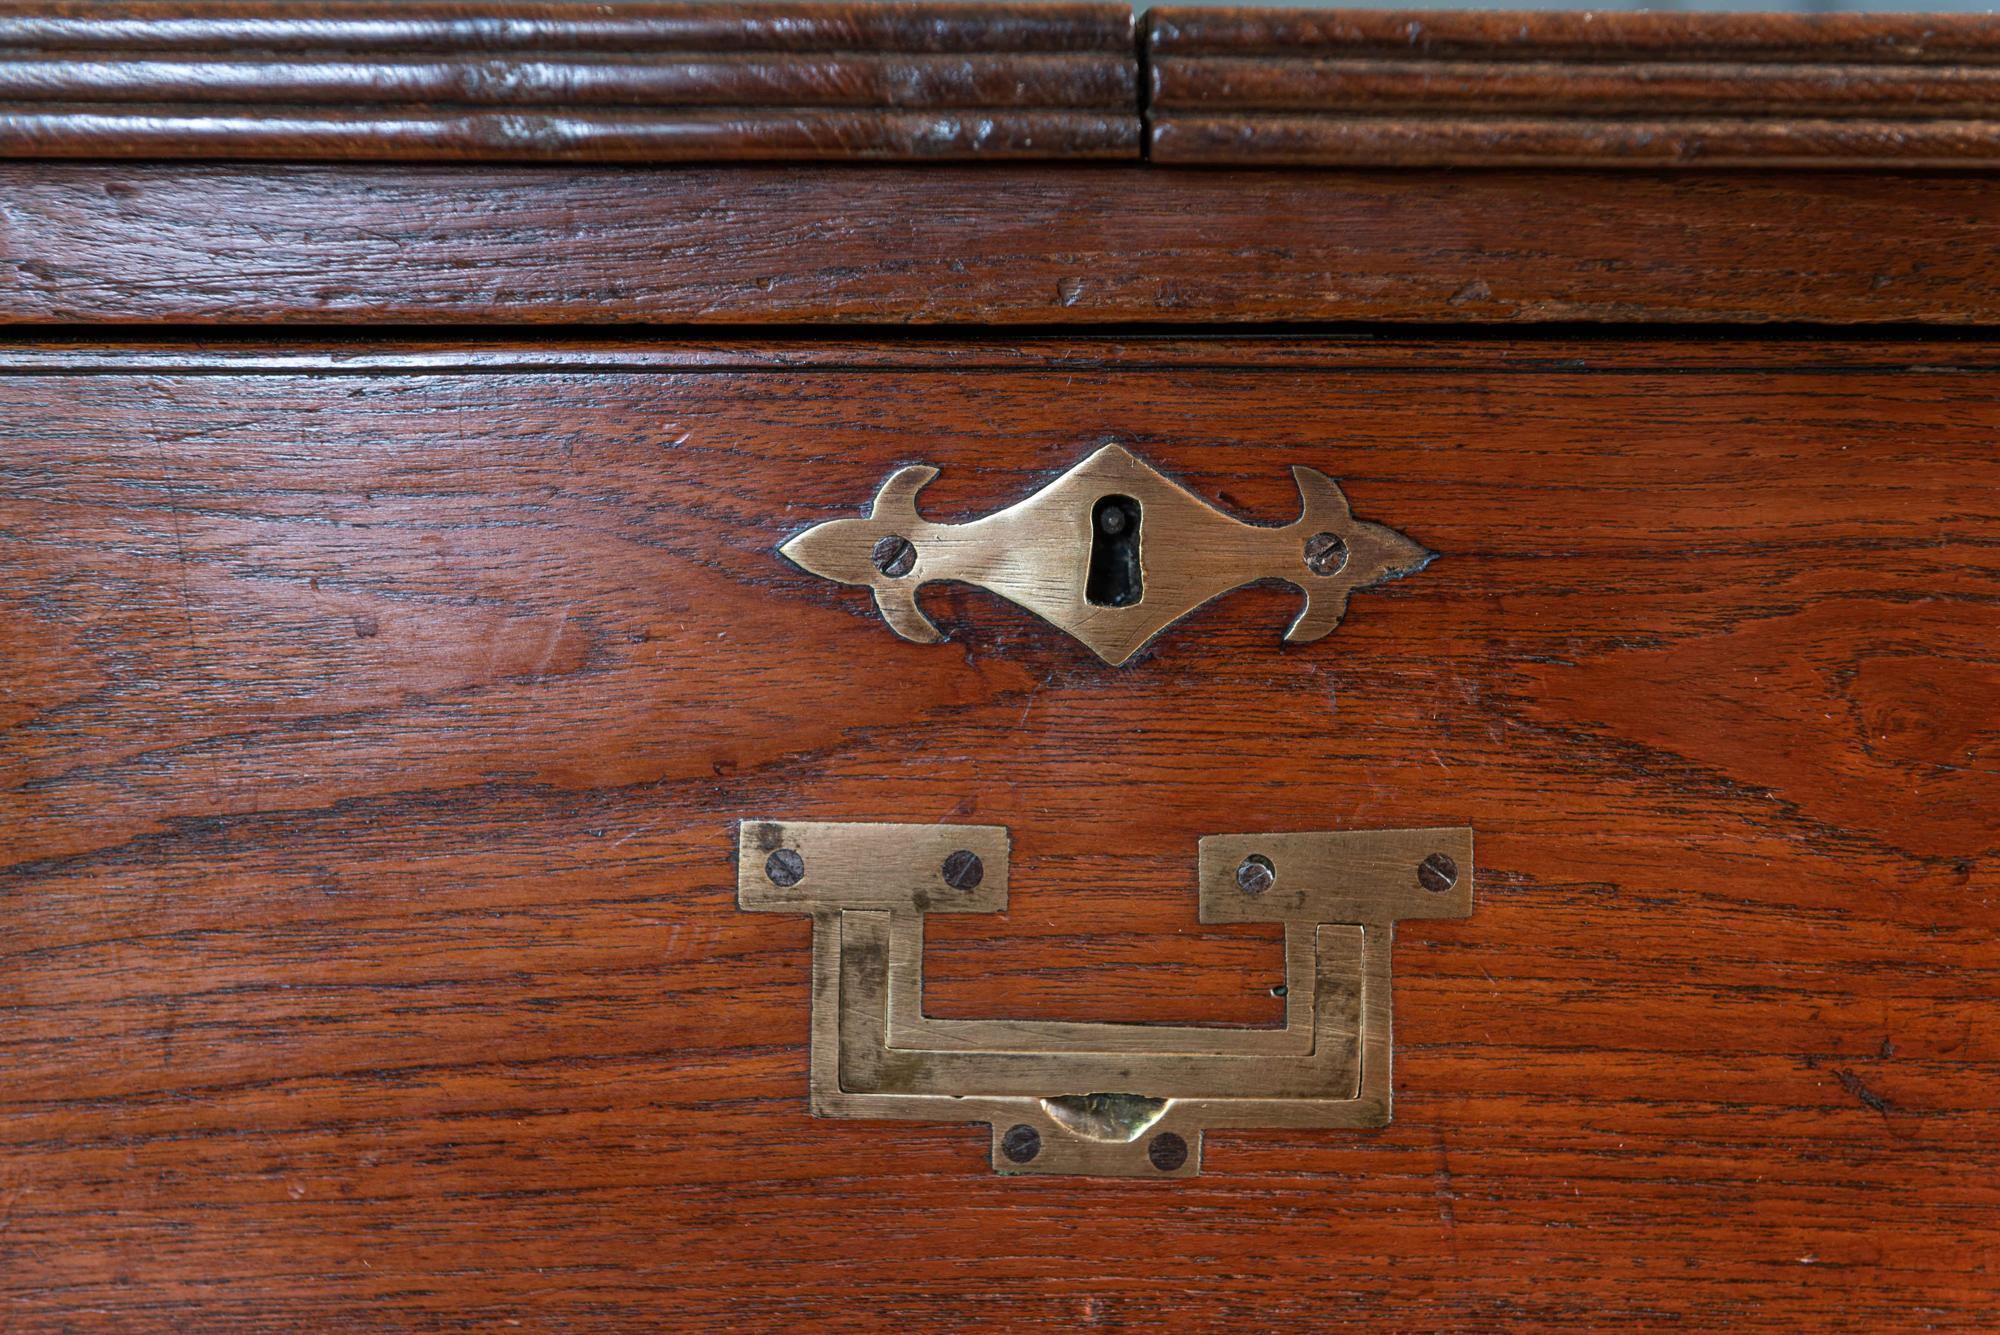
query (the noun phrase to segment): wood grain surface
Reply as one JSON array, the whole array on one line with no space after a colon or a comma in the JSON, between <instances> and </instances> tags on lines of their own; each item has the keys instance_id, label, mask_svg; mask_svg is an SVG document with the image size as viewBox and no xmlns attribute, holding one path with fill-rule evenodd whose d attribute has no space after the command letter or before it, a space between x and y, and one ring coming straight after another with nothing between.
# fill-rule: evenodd
<instances>
[{"instance_id":1,"label":"wood grain surface","mask_svg":"<svg viewBox=\"0 0 2000 1335\"><path fill-rule=\"evenodd\" d=\"M1083 342L1008 349L787 345L297 349L21 348L0 359L0 915L0 1322L10 1329L737 1328L1729 1329L1734 1331L1989 1329L2000 1287L2000 977L1994 812L2000 811L2000 363L1985 343L1600 339L1553 341ZM1397 1117L1379 1132L1215 1134L1200 1179L1178 1184L991 1177L978 1131L806 1116L807 924L734 908L733 823L741 816L1002 822L1014 831L1011 911L935 921L926 969L938 1013L1263 1024L1278 1020L1276 937L1194 923L1194 841L1209 832L1469 823L1478 830L1480 900L1471 919L1404 930L1396 947ZM938 463L928 512L960 519L1016 499L1113 437L1245 518L1290 520L1294 462L1337 475L1356 508L1443 554L1427 571L1363 595L1328 640L1280 649L1295 594L1253 588L1204 609L1123 670L984 594L929 598L952 643L919 647L889 635L862 596L788 569L772 548L808 523L854 511L896 463Z\"/></svg>"},{"instance_id":2,"label":"wood grain surface","mask_svg":"<svg viewBox=\"0 0 2000 1335\"><path fill-rule=\"evenodd\" d=\"M1138 59L1129 9L1099 4L846 4L346 3L266 3L219 0L138 4L13 3L0 11L0 156L384 160L603 161L1139 157Z\"/></svg>"},{"instance_id":3,"label":"wood grain surface","mask_svg":"<svg viewBox=\"0 0 2000 1335\"><path fill-rule=\"evenodd\" d=\"M1989 170L2000 165L2000 102L1989 74L2000 61L2000 21L1991 16L1450 13L1173 8L1151 10L1139 32L1121 4L637 4L214 0L84 3L26 0L0 10L0 157L60 158L662 163L711 160L1120 159L1174 165L1671 169L1700 168Z\"/></svg>"},{"instance_id":4,"label":"wood grain surface","mask_svg":"<svg viewBox=\"0 0 2000 1335\"><path fill-rule=\"evenodd\" d=\"M1335 48L1352 54L1450 59L1472 58L1612 60L1637 56L1677 60L1730 60L1801 63L1827 61L1875 64L1991 64L2000 59L2000 16L1976 13L1846 13L1473 10L1414 11L1394 9L1163 5L1148 10L1146 36L1149 50L1160 56L1235 54L1282 56L1310 48Z\"/></svg>"},{"instance_id":5,"label":"wood grain surface","mask_svg":"<svg viewBox=\"0 0 2000 1335\"><path fill-rule=\"evenodd\" d=\"M1996 324L2000 311L1989 255L2000 228L2000 192L1987 177L1796 173L1657 176L1568 172L1167 172L1109 165L688 167L648 170L0 162L0 321L15 324L669 325L726 324L1060 325L1400 321L1470 325L1562 321Z\"/></svg>"},{"instance_id":6,"label":"wood grain surface","mask_svg":"<svg viewBox=\"0 0 2000 1335\"><path fill-rule=\"evenodd\" d=\"M2000 102L1992 76L2000 59L2000 20L1990 15L1883 15L1417 12L1164 7L1147 13L1149 157L1166 164L1660 168L1702 167L1839 168L1892 164L1903 169L1990 167L2000 163Z\"/></svg>"},{"instance_id":7,"label":"wood grain surface","mask_svg":"<svg viewBox=\"0 0 2000 1335\"><path fill-rule=\"evenodd\" d=\"M1130 8L1116 3L901 0L891 3L853 3L830 0L623 0L615 6L583 0L12 0L0 16L0 47L28 51L108 50L125 57L171 52L279 51L311 55L330 51L435 52L464 48L496 53L544 50L852 52L883 51L939 53L1121 51L1132 45Z\"/></svg>"}]
</instances>

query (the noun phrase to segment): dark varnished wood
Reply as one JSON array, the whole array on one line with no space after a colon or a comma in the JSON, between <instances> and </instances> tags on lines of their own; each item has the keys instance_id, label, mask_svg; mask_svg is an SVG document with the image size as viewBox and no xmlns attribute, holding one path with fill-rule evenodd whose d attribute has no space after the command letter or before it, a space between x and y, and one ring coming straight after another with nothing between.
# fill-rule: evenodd
<instances>
[{"instance_id":1,"label":"dark varnished wood","mask_svg":"<svg viewBox=\"0 0 2000 1335\"><path fill-rule=\"evenodd\" d=\"M1130 12L1108 5L944 5L248 4L26 5L0 15L0 156L533 161L1138 157L1140 132Z\"/></svg>"},{"instance_id":2,"label":"dark varnished wood","mask_svg":"<svg viewBox=\"0 0 2000 1335\"><path fill-rule=\"evenodd\" d=\"M1732 168L1879 168L1892 171L1983 168L2000 165L2000 119L1934 121L1806 118L1740 120L1714 114L1673 120L1620 120L1601 113L1576 117L1382 118L1345 115L1163 116L1152 124L1151 158L1164 163L1433 168L1450 167Z\"/></svg>"},{"instance_id":3,"label":"dark varnished wood","mask_svg":"<svg viewBox=\"0 0 2000 1335\"><path fill-rule=\"evenodd\" d=\"M1995 946L2000 490L1992 444L2000 371L1985 343L1594 339L1450 344L1410 339L1340 342L450 347L22 347L0 362L0 640L9 656L1 738L0 1287L22 1329L473 1325L739 1327L1244 1325L1376 1330L1681 1324L1758 1331L1979 1328L1992 1313L2000 1213L2000 950ZM1193 923L1194 838L1218 830L1471 823L1483 898L1471 920L1404 931L1397 950L1398 1116L1380 1132L1217 1134L1202 1178L1182 1185L990 1178L976 1132L805 1117L806 925L734 909L732 822L742 814L1003 822L1015 830L1011 912L936 923L925 975L942 1014L1274 1023L1275 937ZM861 501L891 464L942 463L926 504L960 518L1017 498L1111 434L1246 517L1290 518L1292 462L1336 473L1356 505L1443 553L1431 569L1357 601L1335 637L1280 652L1288 591L1252 589L1206 609L1123 671L982 594L930 600L956 642L927 648L890 637L861 598L784 567L775 541Z\"/></svg>"},{"instance_id":4,"label":"dark varnished wood","mask_svg":"<svg viewBox=\"0 0 2000 1335\"><path fill-rule=\"evenodd\" d=\"M1156 9L1136 45L1132 12L1115 5L437 3L138 2L102 4L24 3L0 14L0 156L374 161L609 162L1070 158L1229 166L1710 168L1964 170L2000 166L2000 104L1989 75L2000 59L2000 24L1989 16L1612 15Z\"/></svg>"},{"instance_id":5,"label":"dark varnished wood","mask_svg":"<svg viewBox=\"0 0 2000 1335\"><path fill-rule=\"evenodd\" d=\"M907 3L853 3L777 0L692 3L626 0L614 5L575 0L159 0L16 0L0 16L0 48L69 52L104 49L125 57L164 52L289 51L436 52L464 48L498 53L536 50L858 52L874 50L932 53L1126 51L1132 39L1130 12L1125 5L1096 3Z\"/></svg>"},{"instance_id":6,"label":"dark varnished wood","mask_svg":"<svg viewBox=\"0 0 2000 1335\"><path fill-rule=\"evenodd\" d=\"M2000 19L1988 14L1884 13L1809 14L1765 12L1715 13L1494 10L1433 11L1164 6L1148 11L1148 48L1160 56L1225 54L1294 55L1308 48L1336 48L1358 55L1409 57L1610 60L1640 56L1678 60L1832 61L1897 64L1991 64L2000 58Z\"/></svg>"},{"instance_id":7,"label":"dark varnished wood","mask_svg":"<svg viewBox=\"0 0 2000 1335\"><path fill-rule=\"evenodd\" d=\"M2000 107L2000 67L1975 65L1611 60L1562 63L1549 59L1498 60L1349 57L1217 57L1156 62L1151 68L1154 109L1294 113L1342 112L1353 119L1396 113L1569 114L1600 117L1670 113L1815 117L1876 117L1921 109L1939 116L1980 119ZM0 78L22 78L0 65Z\"/></svg>"},{"instance_id":8,"label":"dark varnished wood","mask_svg":"<svg viewBox=\"0 0 2000 1335\"><path fill-rule=\"evenodd\" d=\"M668 57L602 54L561 58L405 55L393 60L335 59L279 65L240 58L82 60L73 56L0 59L0 101L63 103L81 101L169 104L193 97L211 103L300 103L622 108L690 107L1008 108L1083 108L1131 114L1133 75L1130 55L1106 53L1031 55L991 58L939 55L735 53L706 57L678 54Z\"/></svg>"},{"instance_id":9,"label":"dark varnished wood","mask_svg":"<svg viewBox=\"0 0 2000 1335\"><path fill-rule=\"evenodd\" d=\"M2000 102L1991 68L2000 61L2000 21L1985 15L1592 14L1438 13L1163 8L1148 13L1150 155L1156 162L1224 165L1686 167L1986 168L2000 162Z\"/></svg>"},{"instance_id":10,"label":"dark varnished wood","mask_svg":"<svg viewBox=\"0 0 2000 1335\"><path fill-rule=\"evenodd\" d=\"M307 113L294 108L231 108L190 114L186 109L106 107L61 111L19 110L0 112L0 142L11 156L255 159L293 158L392 161L620 162L655 163L714 160L1129 158L1136 155L1137 130L1128 114L1004 111L970 117L930 113L772 108L540 114L493 110L356 112L345 110Z\"/></svg>"},{"instance_id":11,"label":"dark varnished wood","mask_svg":"<svg viewBox=\"0 0 2000 1335\"><path fill-rule=\"evenodd\" d=\"M401 374L487 376L540 373L816 371L1087 372L1199 370L1435 374L1472 369L1521 374L1694 371L1722 375L1792 370L1808 375L1860 371L1920 374L2000 369L2000 344L1978 331L1893 332L1865 340L1810 330L1609 332L1587 330L1530 338L1509 332L1423 328L1312 336L1136 332L1094 336L917 330L895 337L834 331L817 336L715 335L698 342L609 335L550 338L530 332L470 338L385 336L357 343L351 336L300 334L262 340L219 331L211 338L174 334L117 342L97 338L49 337L0 343L0 374L162 374L238 377L258 373L343 377Z\"/></svg>"},{"instance_id":12,"label":"dark varnished wood","mask_svg":"<svg viewBox=\"0 0 2000 1335\"><path fill-rule=\"evenodd\" d=\"M782 323L1061 324L1397 320L1473 324L1562 320L1994 323L2000 308L1987 257L2000 223L2000 196L1988 178L1796 173L1657 176L1563 172L1408 173L1152 171L1134 166L695 167L650 171L0 162L0 318L13 323L471 324Z\"/></svg>"}]
</instances>

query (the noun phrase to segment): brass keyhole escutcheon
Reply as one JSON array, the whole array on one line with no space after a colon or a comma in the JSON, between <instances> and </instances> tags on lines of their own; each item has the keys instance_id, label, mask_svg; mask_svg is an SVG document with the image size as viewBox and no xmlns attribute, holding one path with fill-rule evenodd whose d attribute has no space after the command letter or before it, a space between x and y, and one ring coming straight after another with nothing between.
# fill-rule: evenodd
<instances>
[{"instance_id":1,"label":"brass keyhole escutcheon","mask_svg":"<svg viewBox=\"0 0 2000 1335\"><path fill-rule=\"evenodd\" d=\"M870 589L889 627L906 639L929 644L945 638L915 602L918 589L928 582L957 581L989 589L1061 628L1112 665L1122 664L1169 625L1225 593L1256 580L1278 578L1301 588L1307 600L1284 636L1290 644L1320 639L1343 619L1350 592L1420 570L1434 557L1423 546L1384 525L1355 519L1337 482L1312 468L1292 468L1301 496L1301 517L1288 524L1266 526L1242 522L1190 492L1121 446L1105 445L1029 498L998 512L963 524L934 523L919 516L916 497L940 470L923 464L899 469L882 484L866 517L824 521L783 543L781 553L811 574Z\"/></svg>"}]
</instances>

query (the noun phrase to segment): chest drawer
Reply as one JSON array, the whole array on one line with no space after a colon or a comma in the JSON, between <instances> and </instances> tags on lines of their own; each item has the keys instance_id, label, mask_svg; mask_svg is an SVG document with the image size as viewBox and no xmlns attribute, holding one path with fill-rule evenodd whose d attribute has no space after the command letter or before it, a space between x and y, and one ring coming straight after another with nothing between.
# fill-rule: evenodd
<instances>
[{"instance_id":1,"label":"chest drawer","mask_svg":"<svg viewBox=\"0 0 2000 1335\"><path fill-rule=\"evenodd\" d=\"M936 1322L999 1309L1026 1325L1225 1312L1248 1289L1270 1320L1363 1314L1366 1296L1429 1294L1560 1323L1574 1288L1597 1316L1787 1309L1890 1322L1913 1294L1948 1311L1982 1285L1946 1239L1993 1240L1993 847L2000 367L1984 340L1633 336L505 343L186 347L23 345L7 354L0 613L6 651L6 1140L16 1163L8 1246L37 1276L29 1317L86 1298L131 1325L155 1305L212 1314L466 1311L636 1318L659 1290L689 1319L831 1310L816 1292ZM1003 825L1011 841L1006 912L933 916L922 956L926 1012L940 1019L1275 1028L1286 1020L1287 954L1277 926L1197 920L1197 841L1218 832L1473 827L1480 891L1470 919L1406 924L1396 947L1396 1115L1377 1130L1212 1130L1199 1178L1173 1183L989 1175L985 1136L949 1123L814 1120L807 1103L812 925L738 908L740 820ZM966 524L1036 494L1112 443L1230 518L1269 527L1300 518L1299 466L1334 477L1354 510L1436 555L1355 592L1336 630L1285 645L1300 589L1262 581L1189 610L1119 665L989 588L933 582L916 595L944 642L899 638L863 591L817 577L777 551L812 526L859 514L898 467L934 466L921 517Z\"/></svg>"}]
</instances>

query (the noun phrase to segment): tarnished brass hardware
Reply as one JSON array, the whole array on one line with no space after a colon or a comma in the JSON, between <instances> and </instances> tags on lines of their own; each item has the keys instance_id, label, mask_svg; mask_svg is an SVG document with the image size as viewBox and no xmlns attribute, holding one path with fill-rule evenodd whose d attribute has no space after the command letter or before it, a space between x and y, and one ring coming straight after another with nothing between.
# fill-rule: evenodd
<instances>
[{"instance_id":1,"label":"tarnished brass hardware","mask_svg":"<svg viewBox=\"0 0 2000 1335\"><path fill-rule=\"evenodd\" d=\"M810 1106L820 1116L989 1122L996 1171L1183 1178L1200 1172L1203 1134L1208 1128L1333 1128L1383 1125L1391 1116L1391 945L1396 920L1466 918L1472 909L1472 835L1462 828L1206 836L1198 842L1200 921L1285 924L1286 1023L1273 1030L932 1017L922 1012L923 915L929 913L1002 911L1007 903L1009 838L1003 826L744 821L739 828L738 901L744 910L809 913L814 917Z\"/></svg>"},{"instance_id":2,"label":"tarnished brass hardware","mask_svg":"<svg viewBox=\"0 0 2000 1335\"><path fill-rule=\"evenodd\" d=\"M1387 526L1354 519L1338 484L1313 468L1292 468L1304 504L1299 520L1270 528L1241 522L1186 490L1120 446L1107 444L1025 501L966 524L933 523L918 517L916 496L940 471L924 465L901 467L880 486L868 517L823 522L783 543L779 551L807 571L833 581L871 588L882 617L899 636L927 644L945 638L915 602L917 590L928 581L958 581L983 587L1033 612L1076 638L1112 665L1121 664L1168 625L1236 587L1272 577L1304 590L1307 600L1283 638L1297 644L1329 633L1343 617L1350 591L1422 569L1434 554Z\"/></svg>"}]
</instances>

